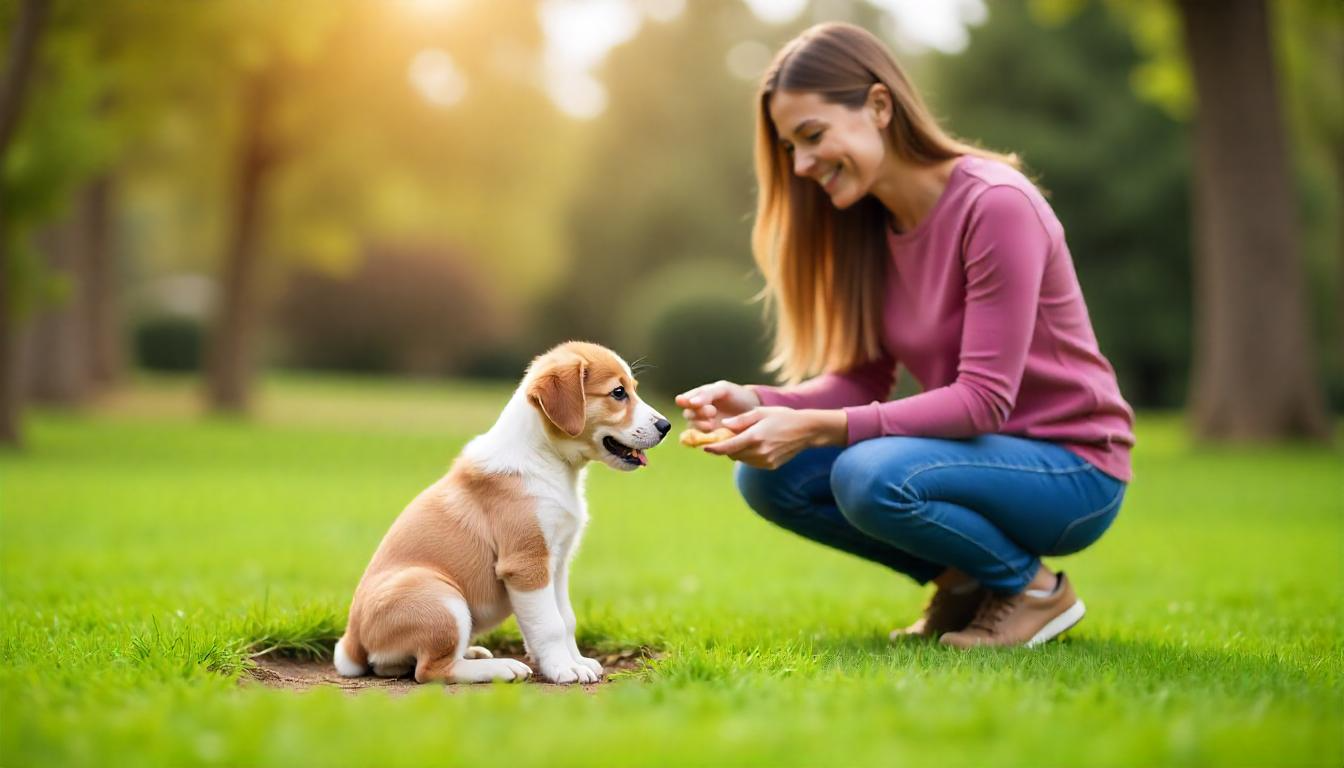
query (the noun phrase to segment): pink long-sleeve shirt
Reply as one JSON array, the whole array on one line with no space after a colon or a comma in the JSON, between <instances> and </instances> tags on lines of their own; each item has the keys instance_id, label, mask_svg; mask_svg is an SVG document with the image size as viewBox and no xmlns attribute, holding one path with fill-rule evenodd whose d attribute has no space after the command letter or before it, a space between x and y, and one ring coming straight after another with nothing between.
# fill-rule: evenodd
<instances>
[{"instance_id":1,"label":"pink long-sleeve shirt","mask_svg":"<svg viewBox=\"0 0 1344 768\"><path fill-rule=\"evenodd\" d=\"M846 371L825 374L792 387L754 386L764 405L845 410L850 444L885 435L959 438L999 433L1057 442L1108 474L1125 481L1131 480L1130 449L1134 443L1133 412L1120 393L1113 368L1100 352L1060 224L1042 195L1025 176L1002 162L964 155L955 165L946 188L924 220L908 233L888 233L890 256L883 319L882 356ZM924 387L921 394L889 401L898 362Z\"/></svg>"}]
</instances>

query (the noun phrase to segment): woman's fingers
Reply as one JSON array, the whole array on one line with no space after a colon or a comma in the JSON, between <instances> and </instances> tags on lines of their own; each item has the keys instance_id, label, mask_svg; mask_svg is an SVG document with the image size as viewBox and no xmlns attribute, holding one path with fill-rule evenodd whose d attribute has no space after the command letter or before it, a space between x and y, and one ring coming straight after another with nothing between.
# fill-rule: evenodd
<instances>
[{"instance_id":1,"label":"woman's fingers","mask_svg":"<svg viewBox=\"0 0 1344 768\"><path fill-rule=\"evenodd\" d=\"M684 408L695 408L713 402L728 392L727 382L719 381L692 389L677 396L674 401Z\"/></svg>"},{"instance_id":2,"label":"woman's fingers","mask_svg":"<svg viewBox=\"0 0 1344 768\"><path fill-rule=\"evenodd\" d=\"M704 391L711 385L704 385L687 391L676 396L675 400L676 404L684 408L688 408L695 407L705 402L704 395Z\"/></svg>"},{"instance_id":3,"label":"woman's fingers","mask_svg":"<svg viewBox=\"0 0 1344 768\"><path fill-rule=\"evenodd\" d=\"M722 420L723 425L737 432L740 432L757 423L766 415L764 410L759 409L753 409L747 412Z\"/></svg>"},{"instance_id":4,"label":"woman's fingers","mask_svg":"<svg viewBox=\"0 0 1344 768\"><path fill-rule=\"evenodd\" d=\"M734 457L737 453L756 444L757 438L753 431L749 428L739 432L736 436L703 447L702 450L712 454Z\"/></svg>"}]
</instances>

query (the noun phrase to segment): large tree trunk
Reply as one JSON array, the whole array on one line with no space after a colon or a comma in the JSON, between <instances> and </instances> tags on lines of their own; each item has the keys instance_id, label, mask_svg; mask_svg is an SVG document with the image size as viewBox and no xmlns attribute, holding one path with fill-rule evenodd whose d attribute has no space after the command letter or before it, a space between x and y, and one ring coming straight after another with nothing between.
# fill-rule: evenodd
<instances>
[{"instance_id":1,"label":"large tree trunk","mask_svg":"<svg viewBox=\"0 0 1344 768\"><path fill-rule=\"evenodd\" d=\"M279 158L269 134L270 116L274 102L274 83L266 72L251 77L244 87L236 185L233 200L233 221L223 269L222 290L211 333L207 377L208 401L213 411L242 412L248 408L254 374L256 338L259 330L261 253L266 183Z\"/></svg>"},{"instance_id":2,"label":"large tree trunk","mask_svg":"<svg viewBox=\"0 0 1344 768\"><path fill-rule=\"evenodd\" d=\"M0 196L0 444L18 445L20 441L20 421L21 395L16 356L17 290L11 268L13 255L8 251L13 224L9 219L2 194ZM35 59L42 28L46 20L48 8L46 0L24 0L20 7L17 20L11 33L8 58L4 72L0 77L0 162L5 158L19 122Z\"/></svg>"},{"instance_id":3,"label":"large tree trunk","mask_svg":"<svg viewBox=\"0 0 1344 768\"><path fill-rule=\"evenodd\" d=\"M1195 124L1195 353L1190 412L1197 437L1217 441L1328 438L1329 427L1310 339L1294 189L1290 182L1287 144L1276 81L1264 0L1179 0L1198 106Z\"/></svg>"}]
</instances>

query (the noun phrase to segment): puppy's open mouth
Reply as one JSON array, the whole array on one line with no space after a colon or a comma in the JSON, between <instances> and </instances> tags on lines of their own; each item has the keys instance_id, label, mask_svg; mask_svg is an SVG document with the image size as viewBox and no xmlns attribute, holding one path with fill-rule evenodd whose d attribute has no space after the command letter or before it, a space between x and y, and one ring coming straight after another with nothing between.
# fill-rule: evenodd
<instances>
[{"instance_id":1,"label":"puppy's open mouth","mask_svg":"<svg viewBox=\"0 0 1344 768\"><path fill-rule=\"evenodd\" d=\"M643 466L649 464L645 453L641 450L631 448L617 441L608 435L602 439L603 446L610 452L624 462L633 466Z\"/></svg>"}]
</instances>

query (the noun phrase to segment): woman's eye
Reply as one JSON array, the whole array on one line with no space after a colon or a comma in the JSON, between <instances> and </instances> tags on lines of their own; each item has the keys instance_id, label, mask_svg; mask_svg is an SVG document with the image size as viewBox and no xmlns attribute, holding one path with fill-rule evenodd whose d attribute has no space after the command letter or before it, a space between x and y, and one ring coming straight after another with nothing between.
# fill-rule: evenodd
<instances>
[{"instance_id":1,"label":"woman's eye","mask_svg":"<svg viewBox=\"0 0 1344 768\"><path fill-rule=\"evenodd\" d=\"M819 131L815 133L804 138L811 143L816 143L820 139L823 134L823 131Z\"/></svg>"},{"instance_id":2,"label":"woman's eye","mask_svg":"<svg viewBox=\"0 0 1344 768\"><path fill-rule=\"evenodd\" d=\"M616 387L610 394L613 398L619 401L626 400L627 394L623 387Z\"/></svg>"}]
</instances>

